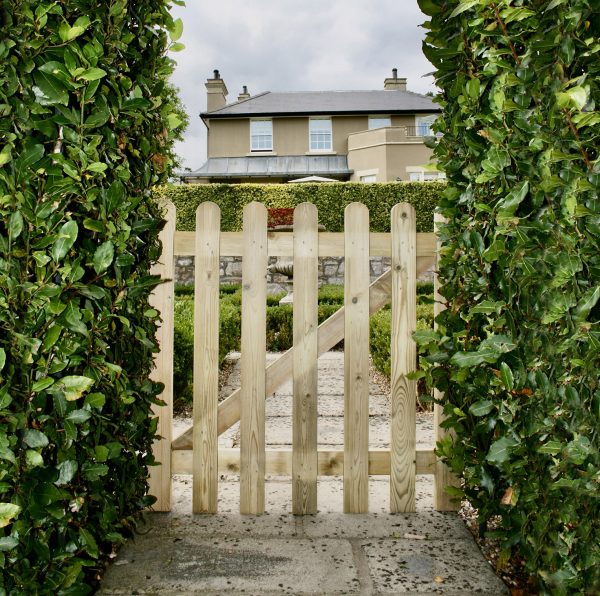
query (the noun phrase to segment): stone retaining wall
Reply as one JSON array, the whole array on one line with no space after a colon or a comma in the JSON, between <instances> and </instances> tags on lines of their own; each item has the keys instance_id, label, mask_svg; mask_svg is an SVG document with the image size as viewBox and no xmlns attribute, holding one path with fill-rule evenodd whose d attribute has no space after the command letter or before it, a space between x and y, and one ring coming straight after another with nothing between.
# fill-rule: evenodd
<instances>
[{"instance_id":1,"label":"stone retaining wall","mask_svg":"<svg viewBox=\"0 0 600 596\"><path fill-rule=\"evenodd\" d=\"M344 257L324 257L319 259L319 280L321 284L344 285ZM220 263L220 271L221 283L240 284L242 279L242 262L241 257L222 257ZM189 284L194 284L194 256L176 257L175 272L176 283ZM371 257L370 262L370 269L371 281L373 281L390 267L390 259L386 257ZM267 279L269 292L276 293L285 289L287 277L277 273L267 272ZM420 278L426 280L432 280L431 273L429 272ZM277 261L277 257L269 257L269 266Z\"/></svg>"}]
</instances>

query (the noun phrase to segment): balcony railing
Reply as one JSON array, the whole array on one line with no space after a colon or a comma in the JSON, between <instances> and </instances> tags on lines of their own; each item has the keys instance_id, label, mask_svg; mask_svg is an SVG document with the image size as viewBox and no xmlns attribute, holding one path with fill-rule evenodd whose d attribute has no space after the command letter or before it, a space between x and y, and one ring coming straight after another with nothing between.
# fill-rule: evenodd
<instances>
[{"instance_id":1,"label":"balcony railing","mask_svg":"<svg viewBox=\"0 0 600 596\"><path fill-rule=\"evenodd\" d=\"M420 125L416 126L405 126L407 137L419 137L434 136L438 137L442 136L442 133L436 132L433 131L430 126L426 125Z\"/></svg>"}]
</instances>

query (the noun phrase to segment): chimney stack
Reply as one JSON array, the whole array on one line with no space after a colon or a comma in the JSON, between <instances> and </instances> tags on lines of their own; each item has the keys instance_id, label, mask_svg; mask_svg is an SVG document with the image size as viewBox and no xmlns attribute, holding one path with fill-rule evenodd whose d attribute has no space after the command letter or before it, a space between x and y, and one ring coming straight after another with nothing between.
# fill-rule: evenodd
<instances>
[{"instance_id":1,"label":"chimney stack","mask_svg":"<svg viewBox=\"0 0 600 596\"><path fill-rule=\"evenodd\" d=\"M243 88L242 92L239 94L237 100L240 101L250 98L251 96L246 85L244 85Z\"/></svg>"},{"instance_id":2,"label":"chimney stack","mask_svg":"<svg viewBox=\"0 0 600 596\"><path fill-rule=\"evenodd\" d=\"M217 110L224 107L226 104L226 98L228 94L228 91L224 82L220 75L219 70L215 69L213 72L213 79L208 78L205 84L207 91L207 111L209 112Z\"/></svg>"},{"instance_id":3,"label":"chimney stack","mask_svg":"<svg viewBox=\"0 0 600 596\"><path fill-rule=\"evenodd\" d=\"M397 68L392 68L392 77L384 79L384 90L398 90L405 91L407 90L406 86L407 78L398 78L397 73Z\"/></svg>"}]
</instances>

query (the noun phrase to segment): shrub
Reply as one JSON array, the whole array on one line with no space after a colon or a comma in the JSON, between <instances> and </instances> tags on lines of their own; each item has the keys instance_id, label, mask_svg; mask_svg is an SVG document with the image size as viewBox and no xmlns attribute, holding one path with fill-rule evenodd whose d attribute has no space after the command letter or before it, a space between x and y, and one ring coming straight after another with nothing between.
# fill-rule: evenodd
<instances>
[{"instance_id":1,"label":"shrub","mask_svg":"<svg viewBox=\"0 0 600 596\"><path fill-rule=\"evenodd\" d=\"M149 413L162 387L147 378L152 368L158 313L149 306L149 294L158 281L149 272L161 253L157 236L163 220L149 189L167 177L172 151L173 95L166 82L172 67L164 55L169 45L167 29L178 31L163 0L120 2L0 0L0 21L3 33L0 45L0 505L0 594L90 594L106 558L132 529L141 510L151 504L147 480L156 423Z\"/></svg>"},{"instance_id":2,"label":"shrub","mask_svg":"<svg viewBox=\"0 0 600 596\"><path fill-rule=\"evenodd\" d=\"M364 183L345 182L324 184L221 184L195 185L170 185L159 188L161 197L171 200L177 208L177 230L195 230L195 210L202 201L213 201L221 207L221 228L227 231L241 231L243 206L250 202L259 201L271 208L290 208L303 202L313 202L319 210L319 222L324 225L327 231L336 232L343 231L345 206L355 200L366 204L370 211L371 229L375 231L389 231L391 209L397 202L407 201L415 206L417 218L417 231L430 233L433 229L433 212L445 187L445 183L439 182L382 183L365 185Z\"/></svg>"},{"instance_id":3,"label":"shrub","mask_svg":"<svg viewBox=\"0 0 600 596\"><path fill-rule=\"evenodd\" d=\"M492 534L502 542L500 565L514 553L522 558L544 594L600 593L600 390L598 379L600 356L600 113L600 22L596 3L586 0L516 3L419 1L422 9L431 16L424 50L435 67L443 111L438 128L444 132L435 153L449 180L439 208L449 223L442 227L441 292L449 308L438 317L439 334L421 338L430 351L431 380L444 394L443 404L448 426L456 432L437 447L455 471L463 474L465 494L478 510L482 524L497 515L501 523Z\"/></svg>"},{"instance_id":4,"label":"shrub","mask_svg":"<svg viewBox=\"0 0 600 596\"><path fill-rule=\"evenodd\" d=\"M385 308L371 316L370 323L370 349L373 366L380 372L389 378L391 375L391 308ZM433 327L433 306L430 304L417 304L416 314L417 316L417 331L430 331ZM428 395L428 390L423 382L418 384L418 391L420 395Z\"/></svg>"}]
</instances>

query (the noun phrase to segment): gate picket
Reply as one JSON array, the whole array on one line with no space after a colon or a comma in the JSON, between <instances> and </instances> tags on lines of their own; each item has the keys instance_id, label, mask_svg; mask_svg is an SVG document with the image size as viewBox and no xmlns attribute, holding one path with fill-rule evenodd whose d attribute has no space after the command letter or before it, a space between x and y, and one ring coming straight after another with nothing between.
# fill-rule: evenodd
<instances>
[{"instance_id":1,"label":"gate picket","mask_svg":"<svg viewBox=\"0 0 600 596\"><path fill-rule=\"evenodd\" d=\"M244 248L242 268L242 327L241 350L241 415L240 432L241 436L240 513L245 514L260 514L264 512L265 502L265 395L266 341L266 300L267 292L266 273L268 264L267 247L267 209L262 203L252 202L244 207L243 218L243 230Z\"/></svg>"},{"instance_id":2,"label":"gate picket","mask_svg":"<svg viewBox=\"0 0 600 596\"><path fill-rule=\"evenodd\" d=\"M195 295L194 306L194 380L193 413L193 513L217 513L218 478L218 449L217 418L218 397L219 295L219 279L220 209L215 203L205 202L197 207L196 216Z\"/></svg>"},{"instance_id":3,"label":"gate picket","mask_svg":"<svg viewBox=\"0 0 600 596\"><path fill-rule=\"evenodd\" d=\"M316 207L310 203L304 203L296 207L294 214L294 276L293 343L295 347L293 357L293 447L292 470L292 512L297 515L317 513L317 398L318 316L318 216Z\"/></svg>"},{"instance_id":4,"label":"gate picket","mask_svg":"<svg viewBox=\"0 0 600 596\"><path fill-rule=\"evenodd\" d=\"M369 288L370 278L369 255L369 212L366 206L360 203L351 203L345 209L345 285L344 294L345 316L345 375L344 438L344 511L348 513L368 513L368 455L369 415Z\"/></svg>"},{"instance_id":5,"label":"gate picket","mask_svg":"<svg viewBox=\"0 0 600 596\"><path fill-rule=\"evenodd\" d=\"M416 214L413 206L407 203L399 203L393 207L391 214L392 250L392 322L391 345L391 458L390 481L390 509L391 513L415 511L416 437L416 382L407 379L406 375L416 369L416 347L412 337L416 327Z\"/></svg>"}]
</instances>

